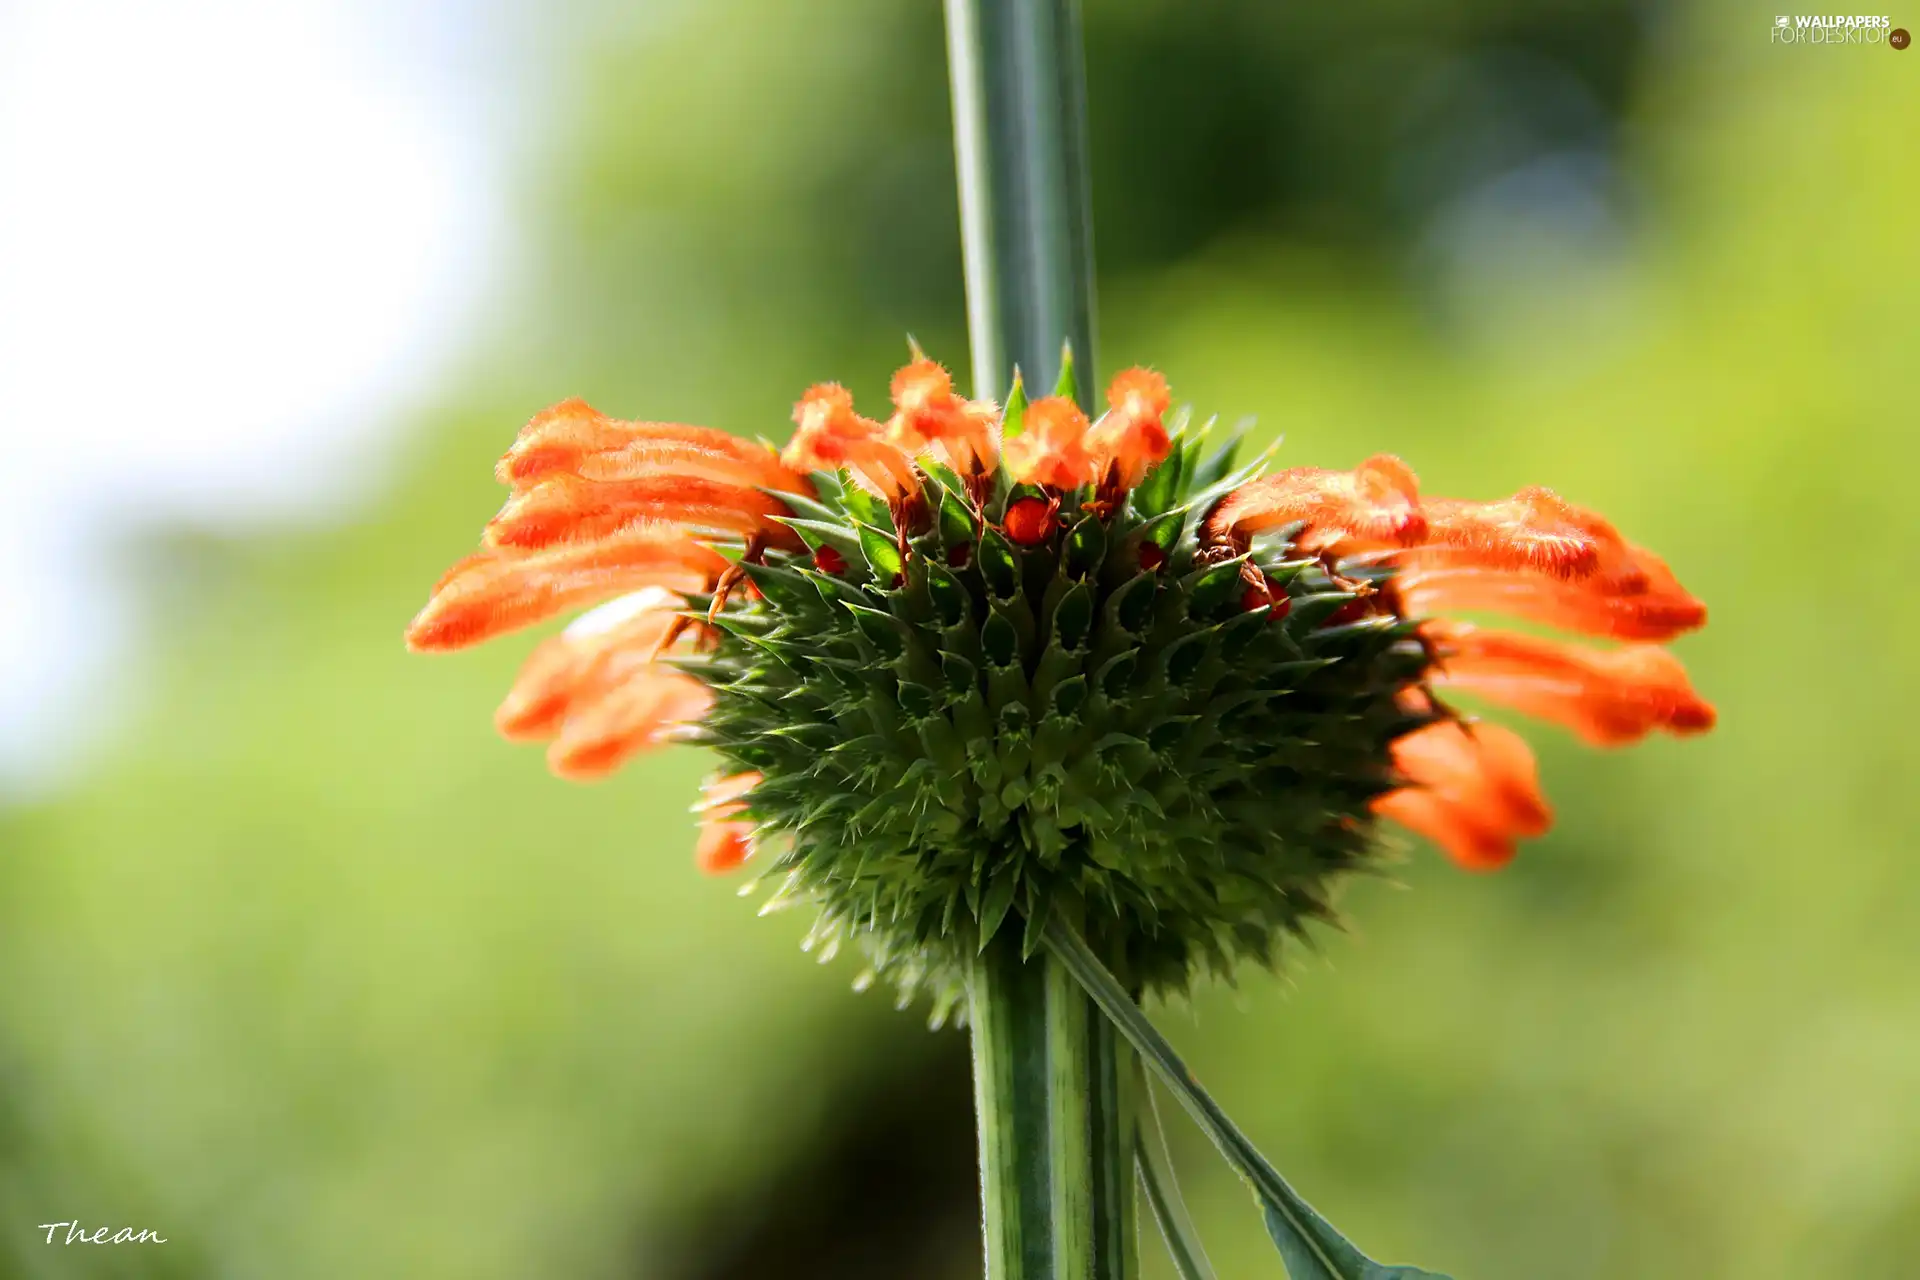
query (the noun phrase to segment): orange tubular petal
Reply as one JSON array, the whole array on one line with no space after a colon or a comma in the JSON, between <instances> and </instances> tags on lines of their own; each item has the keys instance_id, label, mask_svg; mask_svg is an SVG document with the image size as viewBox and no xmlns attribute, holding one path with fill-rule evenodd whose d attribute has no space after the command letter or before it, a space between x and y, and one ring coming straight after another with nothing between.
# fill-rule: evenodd
<instances>
[{"instance_id":1,"label":"orange tubular petal","mask_svg":"<svg viewBox=\"0 0 1920 1280\"><path fill-rule=\"evenodd\" d=\"M1453 564L1531 571L1559 578L1585 578L1601 573L1612 586L1631 587L1633 572L1626 545L1612 525L1596 514L1567 502L1548 488L1525 488L1508 499L1485 503L1446 499L1428 499L1424 505L1429 525L1427 541L1431 558Z\"/></svg>"},{"instance_id":2,"label":"orange tubular petal","mask_svg":"<svg viewBox=\"0 0 1920 1280\"><path fill-rule=\"evenodd\" d=\"M887 438L884 426L855 412L851 394L838 384L826 383L809 388L795 407L793 416L798 429L780 459L785 465L799 471L848 469L892 504L918 491L919 482L908 452Z\"/></svg>"},{"instance_id":3,"label":"orange tubular petal","mask_svg":"<svg viewBox=\"0 0 1920 1280\"><path fill-rule=\"evenodd\" d=\"M1162 374L1142 368L1131 368L1117 375L1110 385L1107 396L1109 411L1088 434L1088 447L1095 457L1096 473L1104 476L1111 470L1117 487L1130 490L1140 484L1150 469L1166 457L1172 444L1162 421L1171 403L1171 393Z\"/></svg>"},{"instance_id":4,"label":"orange tubular petal","mask_svg":"<svg viewBox=\"0 0 1920 1280\"><path fill-rule=\"evenodd\" d=\"M632 530L602 542L571 544L527 556L488 551L463 560L445 575L407 631L407 645L416 652L458 649L543 620L565 610L652 585L683 592L706 590L730 564L723 556L673 530L656 526Z\"/></svg>"},{"instance_id":5,"label":"orange tubular petal","mask_svg":"<svg viewBox=\"0 0 1920 1280\"><path fill-rule=\"evenodd\" d=\"M696 680L665 667L645 667L606 692L599 700L570 714L548 752L549 768L559 777L577 781L593 781L608 775L639 751L665 740L675 728L697 721L711 705L711 693Z\"/></svg>"},{"instance_id":6,"label":"orange tubular petal","mask_svg":"<svg viewBox=\"0 0 1920 1280\"><path fill-rule=\"evenodd\" d=\"M1096 477L1095 461L1087 448L1088 421L1083 411L1070 399L1054 396L1034 401L1026 408L1023 434L1003 443L1005 464L1016 482L1068 491L1090 482Z\"/></svg>"},{"instance_id":7,"label":"orange tubular petal","mask_svg":"<svg viewBox=\"0 0 1920 1280\"><path fill-rule=\"evenodd\" d=\"M533 549L606 538L642 522L669 523L693 531L744 537L760 536L769 544L794 551L804 546L796 533L772 518L790 513L783 503L759 490L682 475L661 475L635 480L596 482L565 472L552 474L512 496L483 533L489 546Z\"/></svg>"},{"instance_id":8,"label":"orange tubular petal","mask_svg":"<svg viewBox=\"0 0 1920 1280\"><path fill-rule=\"evenodd\" d=\"M1378 454L1350 472L1304 467L1284 470L1242 486L1220 502L1206 521L1205 536L1211 543L1240 543L1254 535L1300 521L1309 526L1298 542L1302 549L1339 555L1418 546L1428 535L1428 524L1418 493L1417 478L1400 458Z\"/></svg>"},{"instance_id":9,"label":"orange tubular petal","mask_svg":"<svg viewBox=\"0 0 1920 1280\"><path fill-rule=\"evenodd\" d=\"M648 663L676 629L687 624L675 613L687 603L681 597L659 588L651 588L612 600L575 620L565 631L542 642L530 656L494 718L499 733L512 740L546 740L558 735L567 716L600 698L631 673Z\"/></svg>"},{"instance_id":10,"label":"orange tubular petal","mask_svg":"<svg viewBox=\"0 0 1920 1280\"><path fill-rule=\"evenodd\" d=\"M752 821L707 819L702 821L696 847L696 865L706 874L721 875L735 870L746 862L752 853L757 826Z\"/></svg>"},{"instance_id":11,"label":"orange tubular petal","mask_svg":"<svg viewBox=\"0 0 1920 1280\"><path fill-rule=\"evenodd\" d=\"M763 487L810 494L805 478L781 464L771 448L716 429L678 424L609 419L576 398L536 414L496 466L496 478L520 491L557 472L595 481L633 480L666 475L682 475L748 488Z\"/></svg>"},{"instance_id":12,"label":"orange tubular petal","mask_svg":"<svg viewBox=\"0 0 1920 1280\"><path fill-rule=\"evenodd\" d=\"M608 418L577 397L540 411L530 420L496 466L494 475L503 484L518 486L555 470L573 470L584 456L624 445L632 437L623 428L631 426Z\"/></svg>"},{"instance_id":13,"label":"orange tubular petal","mask_svg":"<svg viewBox=\"0 0 1920 1280\"><path fill-rule=\"evenodd\" d=\"M803 476L780 463L777 455L768 447L704 428L673 428L678 431L701 433L701 439L685 439L651 434L618 448L584 456L573 470L584 479L596 481L634 480L659 475L677 475L708 479L735 486L811 494L811 485ZM731 441L731 447L714 447L715 440Z\"/></svg>"},{"instance_id":14,"label":"orange tubular petal","mask_svg":"<svg viewBox=\"0 0 1920 1280\"><path fill-rule=\"evenodd\" d=\"M1658 728L1679 736L1703 732L1715 724L1715 710L1695 693L1680 662L1664 649L1641 644L1614 650L1597 650L1532 636L1460 626L1428 627L1444 655L1433 682L1472 692L1566 727L1593 745L1612 746L1635 742Z\"/></svg>"},{"instance_id":15,"label":"orange tubular petal","mask_svg":"<svg viewBox=\"0 0 1920 1280\"><path fill-rule=\"evenodd\" d=\"M1393 744L1394 765L1412 784L1375 800L1373 810L1436 842L1461 866L1477 870L1495 869L1511 860L1518 840L1542 835L1551 824L1551 811L1540 791L1534 759L1523 738L1500 726L1481 723L1469 728L1443 721L1402 737Z\"/></svg>"},{"instance_id":16,"label":"orange tubular petal","mask_svg":"<svg viewBox=\"0 0 1920 1280\"><path fill-rule=\"evenodd\" d=\"M735 818L746 808L742 798L762 781L762 775L755 770L718 779L706 787L703 799L695 808L703 815L696 855L697 865L708 874L722 874L736 869L751 855L757 826L752 820Z\"/></svg>"},{"instance_id":17,"label":"orange tubular petal","mask_svg":"<svg viewBox=\"0 0 1920 1280\"><path fill-rule=\"evenodd\" d=\"M1409 613L1496 612L1582 634L1629 641L1665 641L1702 626L1707 618L1704 604L1684 590L1659 558L1630 544L1626 548L1624 566L1608 577L1641 580L1640 590L1611 591L1604 576L1572 582L1537 573L1445 565L1424 551L1411 554L1408 567L1395 580L1402 600Z\"/></svg>"},{"instance_id":18,"label":"orange tubular petal","mask_svg":"<svg viewBox=\"0 0 1920 1280\"><path fill-rule=\"evenodd\" d=\"M887 439L908 454L933 449L960 475L977 475L996 466L998 447L998 409L994 405L966 400L953 392L950 374L936 362L921 357L896 371L890 389L897 410L887 427Z\"/></svg>"}]
</instances>

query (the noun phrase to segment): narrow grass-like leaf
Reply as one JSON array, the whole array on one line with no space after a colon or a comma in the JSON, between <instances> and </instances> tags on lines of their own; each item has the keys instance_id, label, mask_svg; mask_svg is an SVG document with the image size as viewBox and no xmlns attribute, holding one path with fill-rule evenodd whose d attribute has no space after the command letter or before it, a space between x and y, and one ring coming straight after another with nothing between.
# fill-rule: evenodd
<instances>
[{"instance_id":1,"label":"narrow grass-like leaf","mask_svg":"<svg viewBox=\"0 0 1920 1280\"><path fill-rule=\"evenodd\" d=\"M1137 1090L1140 1105L1136 1160L1142 1190L1150 1210L1166 1244L1179 1280L1217 1280L1180 1194L1150 1083L1142 1074Z\"/></svg>"},{"instance_id":2,"label":"narrow grass-like leaf","mask_svg":"<svg viewBox=\"0 0 1920 1280\"><path fill-rule=\"evenodd\" d=\"M1047 946L1132 1044L1148 1067L1160 1076L1234 1168L1253 1189L1292 1280L1447 1280L1440 1274L1408 1266L1385 1266L1366 1256L1313 1209L1275 1170L1195 1079L1169 1043L1074 930L1057 917L1047 926Z\"/></svg>"}]
</instances>

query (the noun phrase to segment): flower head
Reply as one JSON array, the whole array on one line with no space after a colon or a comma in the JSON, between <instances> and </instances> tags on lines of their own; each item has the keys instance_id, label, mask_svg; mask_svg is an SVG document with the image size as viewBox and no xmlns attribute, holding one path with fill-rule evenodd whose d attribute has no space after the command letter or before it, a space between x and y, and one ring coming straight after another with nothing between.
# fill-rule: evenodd
<instances>
[{"instance_id":1,"label":"flower head","mask_svg":"<svg viewBox=\"0 0 1920 1280\"><path fill-rule=\"evenodd\" d=\"M956 395L945 369L919 356L894 377L891 420L864 419L839 385L814 386L795 407L796 434L782 455L700 427L612 421L573 401L535 417L497 469L513 492L476 554L445 575L407 635L413 648L450 649L608 600L535 650L496 718L507 736L545 741L556 773L597 778L645 747L677 738L705 743L727 764L700 803L699 864L712 871L763 865L783 901L812 903L823 935L856 939L879 971L905 987L946 985L986 936L1070 910L1143 987L1172 991L1244 960L1272 963L1285 936L1327 915L1340 876L1373 863L1382 817L1429 837L1467 868L1499 867L1552 820L1529 748L1510 728L1463 718L1443 700L1458 691L1555 723L1601 747L1710 728L1715 714L1661 643L1704 623L1704 610L1663 563L1595 514L1537 487L1488 503L1428 497L1405 462L1382 454L1346 471L1307 467L1231 474L1233 450L1165 424L1171 399L1160 375L1131 369L1114 380L1097 424L1064 394L1024 404L1023 429L1002 443L1000 409ZM1446 614L1492 611L1613 643L1604 647L1471 625Z\"/></svg>"}]
</instances>

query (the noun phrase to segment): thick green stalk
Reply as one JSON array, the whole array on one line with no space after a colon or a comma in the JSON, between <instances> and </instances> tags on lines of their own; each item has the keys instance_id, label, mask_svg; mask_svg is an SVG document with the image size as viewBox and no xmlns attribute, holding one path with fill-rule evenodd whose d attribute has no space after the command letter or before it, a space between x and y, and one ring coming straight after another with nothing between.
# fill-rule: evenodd
<instances>
[{"instance_id":1,"label":"thick green stalk","mask_svg":"<svg viewBox=\"0 0 1920 1280\"><path fill-rule=\"evenodd\" d=\"M1072 346L1084 401L1095 370L1093 260L1086 131L1086 98L1078 0L945 0L975 395L997 400L1005 395L1014 365L1020 367L1027 386L1043 394L1055 383L1063 344Z\"/></svg>"},{"instance_id":2,"label":"thick green stalk","mask_svg":"<svg viewBox=\"0 0 1920 1280\"><path fill-rule=\"evenodd\" d=\"M945 0L975 395L996 400L1006 395L1015 367L1036 392L1052 388L1067 346L1074 355L1083 405L1096 368L1084 71L1077 0ZM976 963L970 990L988 1280L1132 1280L1136 1270L1132 1165L1134 1073L1132 1053L1066 970L1046 952L1023 958L1017 929L1009 922Z\"/></svg>"},{"instance_id":3,"label":"thick green stalk","mask_svg":"<svg viewBox=\"0 0 1920 1280\"><path fill-rule=\"evenodd\" d=\"M1134 1060L1111 1022L1092 1004L1071 971L1046 952L1023 958L1019 930L1005 927L974 964L969 989L981 1171L984 1237L988 1280L1133 1280L1138 1266L1132 1171L1138 1082Z\"/></svg>"},{"instance_id":4,"label":"thick green stalk","mask_svg":"<svg viewBox=\"0 0 1920 1280\"><path fill-rule=\"evenodd\" d=\"M970 978L969 1003L980 1163L986 1273L990 1280L1035 1280L1054 1276L1054 1212L1052 1188L1050 1044L1047 1021L1048 985L1046 966L1022 960L1017 930L1007 929L977 959Z\"/></svg>"}]
</instances>

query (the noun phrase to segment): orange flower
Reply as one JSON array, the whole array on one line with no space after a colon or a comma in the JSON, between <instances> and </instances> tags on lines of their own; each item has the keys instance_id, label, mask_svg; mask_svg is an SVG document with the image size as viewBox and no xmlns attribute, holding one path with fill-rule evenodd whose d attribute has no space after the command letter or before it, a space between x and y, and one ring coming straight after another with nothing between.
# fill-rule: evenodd
<instances>
[{"instance_id":1,"label":"orange flower","mask_svg":"<svg viewBox=\"0 0 1920 1280\"><path fill-rule=\"evenodd\" d=\"M716 779L705 787L702 801L694 807L701 816L701 829L695 858L701 869L713 874L721 874L739 867L753 852L757 823L737 817L747 806L744 797L764 779L758 771L750 771Z\"/></svg>"},{"instance_id":2,"label":"orange flower","mask_svg":"<svg viewBox=\"0 0 1920 1280\"><path fill-rule=\"evenodd\" d=\"M810 484L801 474L781 464L771 449L710 428L609 419L579 400L570 400L535 415L496 466L496 476L514 492L484 533L487 545L498 548L542 549L564 543L601 541L630 528L667 521L687 531L760 539L769 545L798 548L801 544L791 530L773 519L790 512L765 490L810 494Z\"/></svg>"},{"instance_id":3,"label":"orange flower","mask_svg":"<svg viewBox=\"0 0 1920 1280\"><path fill-rule=\"evenodd\" d=\"M792 513L771 491L812 496L812 480L782 463L771 448L703 427L613 420L572 399L534 416L496 467L496 476L514 492L484 533L484 548L444 574L406 634L413 650L459 649L584 605L606 602L536 648L496 715L497 728L510 739L549 741L548 764L559 777L601 778L643 748L668 740L708 712L713 696L704 684L655 659L677 640L710 638L711 630L684 615L684 592L709 592L739 570L702 538L738 539L749 548L801 549L804 544L778 518Z\"/></svg>"},{"instance_id":4,"label":"orange flower","mask_svg":"<svg viewBox=\"0 0 1920 1280\"><path fill-rule=\"evenodd\" d=\"M1301 646L1359 665L1378 660L1380 680L1358 679L1382 715L1288 701L1325 721L1299 738L1328 744L1329 769L1351 769L1357 745L1368 785L1390 764L1395 777L1371 810L1431 838L1465 867L1498 867L1551 822L1528 746L1508 729L1456 719L1434 697L1456 689L1560 725L1596 746L1709 730L1716 715L1661 643L1705 623L1705 610L1659 557L1628 541L1607 520L1540 487L1487 503L1421 496L1417 476L1398 458L1380 454L1347 471L1297 467L1243 484L1200 515L1196 540L1147 543L1129 533L1144 518L1124 497L1170 455L1167 382L1144 368L1114 378L1098 425L1065 396L1030 403L1023 434L1002 443L997 408L956 395L947 370L917 354L892 380L895 412L886 426L857 414L845 388L820 383L798 401L794 439L783 453L698 426L613 420L574 400L536 414L495 469L512 493L483 534L483 547L444 575L406 635L415 650L457 649L576 608L600 605L533 651L495 718L503 736L547 742L550 767L564 778L593 779L696 724L736 771L707 788L698 858L710 870L732 869L752 853L757 830L818 830L821 798L870 816L937 803L906 749L844 710L852 679L865 699L895 696L891 667L864 669L876 626L918 626L926 577L901 570L916 557L944 557L948 573L969 577L977 530L993 520L1022 558L1080 579L1096 598L1128 575L1169 567L1149 592L1192 592L1187 608L1153 606L1169 629L1218 625L1208 608L1263 609L1284 643L1241 659L1270 704L1309 688ZM894 535L876 546L835 494L818 495L809 471L844 468L893 507ZM1097 485L1086 507L1121 560L1090 568L1062 555L1062 494ZM937 455L965 479L971 518L932 520L915 456ZM1274 782L1265 736L1297 727L1249 719L1253 742L1213 744L1222 773ZM1621 644L1610 649L1469 625L1445 615L1487 610ZM1320 824L1275 834L1293 816L1276 811L1250 826L1279 844L1365 828L1364 798ZM1195 569L1250 554L1238 594L1201 606ZM1281 574L1253 542L1266 534L1321 562L1319 570ZM1381 649L1375 623L1413 619L1424 651ZM943 752L954 733L996 733L935 712L915 711ZM806 496L810 517L841 520L840 532L811 523L811 546L785 522L795 513L781 495ZM1039 661L1070 671L1076 652L1059 619ZM1354 594L1330 615L1297 602L1331 584ZM1047 744L1049 770L1078 767L1071 733ZM1292 888L1274 883L1276 920L1298 910ZM1429 723L1395 738L1393 704ZM809 570L841 580L812 594L796 578ZM1150 901L1155 862L1130 869ZM988 698L1024 697L1013 682L988 683ZM1008 480L1050 490L1005 501ZM817 798L800 780L822 778L841 795ZM902 898L887 910L917 920L925 911ZM1157 741L1165 726L1140 724L1132 739ZM1366 795L1353 776L1326 794ZM962 804L950 817L962 828L980 817ZM895 887L910 895L925 888L917 872ZM764 769L777 784L748 800ZM851 572L855 547L876 573ZM839 725L858 736L831 746Z\"/></svg>"},{"instance_id":5,"label":"orange flower","mask_svg":"<svg viewBox=\"0 0 1920 1280\"><path fill-rule=\"evenodd\" d=\"M1015 482L1069 491L1095 479L1095 462L1087 447L1088 421L1084 412L1069 398L1054 396L1032 402L1025 411L1023 434L1004 442L1005 464Z\"/></svg>"},{"instance_id":6,"label":"orange flower","mask_svg":"<svg viewBox=\"0 0 1920 1280\"><path fill-rule=\"evenodd\" d=\"M951 376L942 366L929 359L917 358L895 373L890 389L897 410L887 429L888 439L910 455L933 448L956 473L966 478L994 470L998 459L998 408L992 404L964 399L953 392Z\"/></svg>"},{"instance_id":7,"label":"orange flower","mask_svg":"<svg viewBox=\"0 0 1920 1280\"><path fill-rule=\"evenodd\" d=\"M1288 469L1253 481L1230 494L1208 515L1202 539L1243 551L1253 536L1302 522L1307 527L1295 543L1304 551L1334 555L1417 546L1427 537L1428 526L1413 472L1395 456L1378 454L1349 473L1308 467Z\"/></svg>"},{"instance_id":8,"label":"orange flower","mask_svg":"<svg viewBox=\"0 0 1920 1280\"><path fill-rule=\"evenodd\" d=\"M781 464L770 448L712 428L667 423L622 421L606 417L575 398L544 410L531 420L495 468L498 480L519 490L552 473L565 472L593 481L635 480L658 475L693 476L744 487L763 486L789 492L806 492L802 476Z\"/></svg>"},{"instance_id":9,"label":"orange flower","mask_svg":"<svg viewBox=\"0 0 1920 1280\"><path fill-rule=\"evenodd\" d=\"M1658 728L1680 736L1712 729L1715 711L1694 692L1679 661L1661 647L1638 644L1611 650L1600 650L1540 637L1435 621L1422 628L1439 650L1439 665L1429 682L1470 692L1564 726L1595 746L1632 744Z\"/></svg>"},{"instance_id":10,"label":"orange flower","mask_svg":"<svg viewBox=\"0 0 1920 1280\"><path fill-rule=\"evenodd\" d=\"M1712 728L1715 710L1695 693L1677 659L1648 643L1603 650L1429 617L1443 610L1493 610L1591 635L1628 640L1665 640L1704 623L1705 611L1656 556L1624 540L1609 522L1543 488L1526 488L1506 499L1485 503L1420 497L1415 475L1399 459L1382 455L1347 473L1300 467L1249 483L1219 503L1205 522L1202 543L1242 553L1255 534L1301 524L1293 545L1334 562L1348 555L1397 567L1390 589L1373 601L1404 616L1431 618L1420 629L1436 660L1426 682L1436 688L1458 688L1562 725L1593 745L1630 744L1656 729L1686 735ZM1395 741L1393 762L1409 784L1379 799L1374 810L1434 839L1465 867L1497 867L1512 856L1515 840L1544 833L1550 814L1539 796L1532 757L1523 740L1498 726L1439 723Z\"/></svg>"},{"instance_id":11,"label":"orange flower","mask_svg":"<svg viewBox=\"0 0 1920 1280\"><path fill-rule=\"evenodd\" d=\"M1395 583L1402 601L1411 614L1481 611L1502 612L1528 621L1595 636L1621 640L1665 641L1705 624L1706 607L1684 590L1661 559L1628 543L1627 556L1632 569L1618 589L1596 591L1594 583L1523 570L1499 570L1475 566L1445 567L1422 553L1414 553Z\"/></svg>"},{"instance_id":12,"label":"orange flower","mask_svg":"<svg viewBox=\"0 0 1920 1280\"><path fill-rule=\"evenodd\" d=\"M1552 813L1540 791L1534 759L1525 741L1512 731L1496 724L1436 723L1396 740L1392 749L1395 766L1410 784L1375 801L1375 811L1440 844L1463 868L1492 870L1512 860L1516 840L1543 835L1551 823Z\"/></svg>"},{"instance_id":13,"label":"orange flower","mask_svg":"<svg viewBox=\"0 0 1920 1280\"><path fill-rule=\"evenodd\" d=\"M685 608L686 600L660 587L652 587L612 600L579 617L562 632L542 642L530 656L495 716L496 727L507 739L541 741L560 737L570 716L599 701L649 663L679 635L689 633L692 625L677 612Z\"/></svg>"},{"instance_id":14,"label":"orange flower","mask_svg":"<svg viewBox=\"0 0 1920 1280\"><path fill-rule=\"evenodd\" d=\"M567 472L553 472L512 496L485 530L484 539L491 546L539 549L565 542L593 541L611 537L636 524L666 522L703 534L757 536L769 544L795 550L802 544L791 529L771 519L788 511L780 500L756 489L683 474L669 474L619 481L588 480Z\"/></svg>"},{"instance_id":15,"label":"orange flower","mask_svg":"<svg viewBox=\"0 0 1920 1280\"><path fill-rule=\"evenodd\" d=\"M670 740L679 727L697 722L711 706L712 696L701 683L673 669L636 660L619 679L600 686L579 689L548 752L549 766L557 776L574 780L593 780L610 774L640 750Z\"/></svg>"},{"instance_id":16,"label":"orange flower","mask_svg":"<svg viewBox=\"0 0 1920 1280\"><path fill-rule=\"evenodd\" d=\"M444 575L406 633L407 644L416 651L450 650L465 647L544 620L563 611L650 586L680 591L706 590L728 566L726 558L667 524L632 527L600 541L569 543L531 554L489 548L460 562Z\"/></svg>"},{"instance_id":17,"label":"orange flower","mask_svg":"<svg viewBox=\"0 0 1920 1280\"><path fill-rule=\"evenodd\" d=\"M898 505L918 490L919 482L908 453L887 438L883 425L855 413L851 393L837 384L825 383L810 388L796 405L793 416L798 429L781 458L787 466L803 470L834 470L845 467L890 503Z\"/></svg>"},{"instance_id":18,"label":"orange flower","mask_svg":"<svg viewBox=\"0 0 1920 1280\"><path fill-rule=\"evenodd\" d=\"M1148 369L1132 368L1114 378L1107 392L1109 410L1089 432L1087 442L1104 489L1129 490L1139 485L1149 471L1166 457L1172 444L1162 421L1171 404L1171 393L1163 376Z\"/></svg>"}]
</instances>

